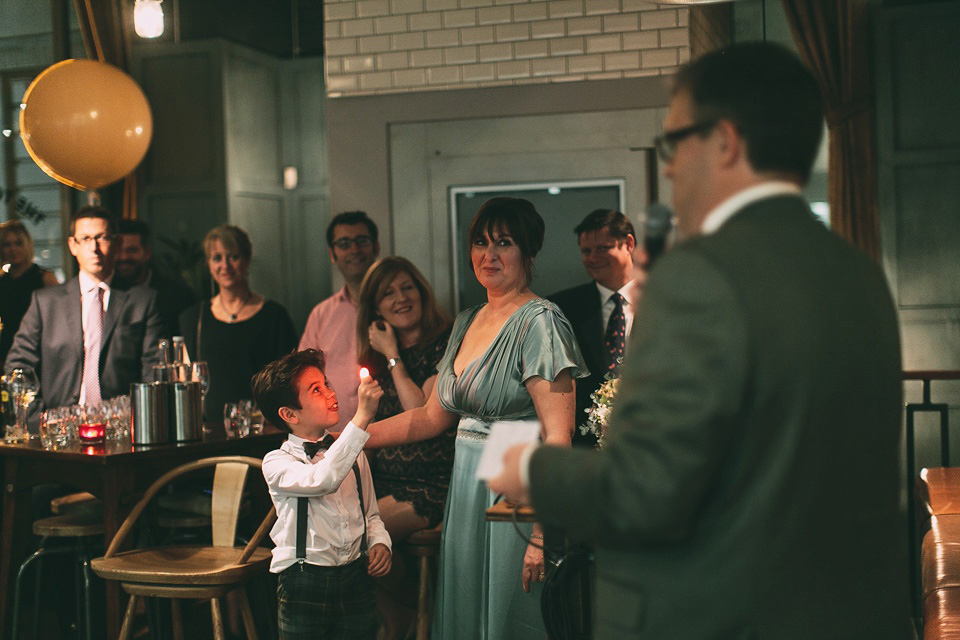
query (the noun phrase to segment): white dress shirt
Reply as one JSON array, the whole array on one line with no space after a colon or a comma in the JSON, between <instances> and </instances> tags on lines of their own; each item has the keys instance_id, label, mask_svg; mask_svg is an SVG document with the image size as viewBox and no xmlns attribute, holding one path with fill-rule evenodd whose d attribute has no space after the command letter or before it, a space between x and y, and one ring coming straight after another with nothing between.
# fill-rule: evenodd
<instances>
[{"instance_id":1,"label":"white dress shirt","mask_svg":"<svg viewBox=\"0 0 960 640\"><path fill-rule=\"evenodd\" d=\"M103 289L103 311L105 315L109 305L110 294L111 290L109 284L112 280L113 274L105 281L98 281L84 271L80 270L78 275L78 279L81 292L81 311L82 335L86 337L86 329L88 314L91 305L95 303L97 296L96 289L99 288ZM86 385L82 379L79 400L79 404L86 404ZM102 335L101 337L101 351L104 345Z\"/></svg>"},{"instance_id":2,"label":"white dress shirt","mask_svg":"<svg viewBox=\"0 0 960 640\"><path fill-rule=\"evenodd\" d=\"M360 471L367 525L367 548L379 543L391 548L391 542L380 517L370 471L362 449L370 434L349 422L339 437L328 450L319 452L311 462L302 448L303 439L291 434L279 449L269 452L264 458L262 468L278 517L270 535L275 545L270 572L279 573L296 562L297 498L308 497L308 522L306 540L306 562L322 566L341 566L358 559L364 528L352 466L357 461Z\"/></svg>"}]
</instances>

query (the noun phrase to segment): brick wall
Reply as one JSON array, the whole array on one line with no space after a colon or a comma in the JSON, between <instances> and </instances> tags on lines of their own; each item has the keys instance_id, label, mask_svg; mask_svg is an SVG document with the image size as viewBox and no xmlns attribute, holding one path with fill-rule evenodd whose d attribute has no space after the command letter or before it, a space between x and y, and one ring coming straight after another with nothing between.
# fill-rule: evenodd
<instances>
[{"instance_id":1,"label":"brick wall","mask_svg":"<svg viewBox=\"0 0 960 640\"><path fill-rule=\"evenodd\" d=\"M324 0L327 91L331 97L431 90L634 77L669 73L689 58L688 10L639 0L560 0L524 2L515 0Z\"/></svg>"}]
</instances>

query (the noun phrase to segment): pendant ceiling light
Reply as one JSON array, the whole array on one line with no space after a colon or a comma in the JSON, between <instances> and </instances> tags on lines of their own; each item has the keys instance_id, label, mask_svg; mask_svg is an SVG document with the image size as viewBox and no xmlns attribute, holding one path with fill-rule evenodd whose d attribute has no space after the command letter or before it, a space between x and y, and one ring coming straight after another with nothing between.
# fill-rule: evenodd
<instances>
[{"instance_id":1,"label":"pendant ceiling light","mask_svg":"<svg viewBox=\"0 0 960 640\"><path fill-rule=\"evenodd\" d=\"M136 0L134 8L134 24L137 35L144 38L156 38L163 34L164 30L164 19L163 10L161 6L162 0Z\"/></svg>"}]
</instances>

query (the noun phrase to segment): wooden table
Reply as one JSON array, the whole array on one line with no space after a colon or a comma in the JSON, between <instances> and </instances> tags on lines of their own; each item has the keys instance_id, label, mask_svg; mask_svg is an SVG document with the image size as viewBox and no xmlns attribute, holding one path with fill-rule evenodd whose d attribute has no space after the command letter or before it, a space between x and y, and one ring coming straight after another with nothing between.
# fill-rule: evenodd
<instances>
[{"instance_id":1,"label":"wooden table","mask_svg":"<svg viewBox=\"0 0 960 640\"><path fill-rule=\"evenodd\" d=\"M505 500L501 500L486 510L486 520L493 522L509 522L513 520L514 504ZM518 522L535 522L535 515L532 507L528 505L522 505L518 508L516 518Z\"/></svg>"},{"instance_id":2,"label":"wooden table","mask_svg":"<svg viewBox=\"0 0 960 640\"><path fill-rule=\"evenodd\" d=\"M128 442L108 442L102 445L88 446L77 443L55 451L43 449L37 441L9 445L0 443L0 458L4 476L2 527L0 538L0 636L9 637L8 605L12 604L13 579L19 566L25 558L31 535L31 489L42 484L62 484L95 494L103 502L105 539L109 543L141 493L163 473L183 463L207 457L226 455L242 455L261 458L269 451L277 448L286 438L286 434L272 430L263 434L235 439L226 439L221 425L216 425L201 441L149 446L133 446ZM107 582L106 587L106 631L108 639L118 637L121 618L120 589L116 583Z\"/></svg>"}]
</instances>

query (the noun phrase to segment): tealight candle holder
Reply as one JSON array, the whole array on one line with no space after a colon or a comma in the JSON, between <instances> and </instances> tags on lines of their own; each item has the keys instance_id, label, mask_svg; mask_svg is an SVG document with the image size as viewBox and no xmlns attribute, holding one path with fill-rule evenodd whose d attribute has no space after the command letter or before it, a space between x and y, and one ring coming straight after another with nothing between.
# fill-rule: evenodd
<instances>
[{"instance_id":1,"label":"tealight candle holder","mask_svg":"<svg viewBox=\"0 0 960 640\"><path fill-rule=\"evenodd\" d=\"M78 427L78 434L79 440L83 443L88 444L103 443L105 436L105 424L102 422L94 422L92 423L81 423Z\"/></svg>"}]
</instances>

